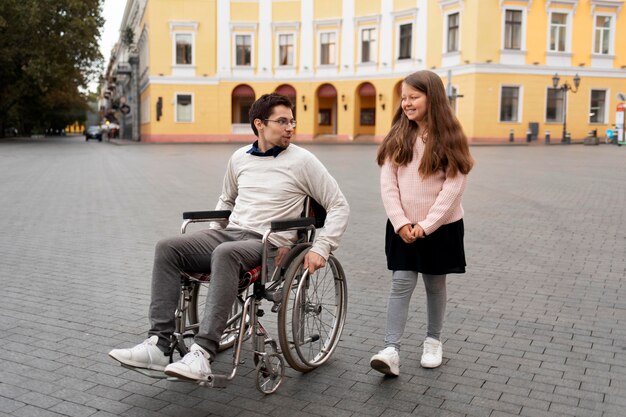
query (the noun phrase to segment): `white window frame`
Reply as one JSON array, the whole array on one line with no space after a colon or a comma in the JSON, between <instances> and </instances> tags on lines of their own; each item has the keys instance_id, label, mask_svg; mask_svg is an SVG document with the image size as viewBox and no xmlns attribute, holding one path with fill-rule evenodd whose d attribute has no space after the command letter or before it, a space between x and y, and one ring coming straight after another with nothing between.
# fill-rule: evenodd
<instances>
[{"instance_id":1,"label":"white window frame","mask_svg":"<svg viewBox=\"0 0 626 417\"><path fill-rule=\"evenodd\" d=\"M275 66L278 68L294 68L296 64L297 52L297 33L292 31L286 32L288 31L281 31L276 33L276 61ZM280 37L283 35L290 35L293 37L292 52L292 64L285 65L281 64L280 49Z\"/></svg>"},{"instance_id":2,"label":"white window frame","mask_svg":"<svg viewBox=\"0 0 626 417\"><path fill-rule=\"evenodd\" d=\"M455 54L460 53L461 49L461 20L462 15L460 10L452 10L445 13L444 17L445 21L444 28L444 41L443 50L444 54ZM448 50L449 40L450 36L449 17L454 14L458 14L458 21L456 43L456 50Z\"/></svg>"},{"instance_id":3,"label":"white window frame","mask_svg":"<svg viewBox=\"0 0 626 417\"><path fill-rule=\"evenodd\" d=\"M609 119L609 106L610 90L606 88L591 88L589 91L589 113L588 124L599 125L607 124ZM591 114L592 110L591 106L592 94L595 91L602 91L605 93L604 102L604 114L602 114L602 121L591 121Z\"/></svg>"},{"instance_id":4,"label":"white window frame","mask_svg":"<svg viewBox=\"0 0 626 417\"><path fill-rule=\"evenodd\" d=\"M396 32L397 46L395 60L401 62L411 60L415 57L414 49L415 45L416 35L415 37L416 26L415 21L400 21L396 23ZM401 27L405 25L411 25L411 39L409 51L409 57L400 58L401 46Z\"/></svg>"},{"instance_id":5,"label":"white window frame","mask_svg":"<svg viewBox=\"0 0 626 417\"><path fill-rule=\"evenodd\" d=\"M173 36L172 63L173 67L182 68L192 68L195 66L196 60L195 56L196 52L196 45L195 32L191 31L174 31ZM191 45L192 51L191 58L192 62L189 64L181 64L177 63L177 39L178 35L191 35Z\"/></svg>"},{"instance_id":6,"label":"white window frame","mask_svg":"<svg viewBox=\"0 0 626 417\"><path fill-rule=\"evenodd\" d=\"M502 30L501 49L504 51L517 53L526 51L526 29L527 13L527 9L523 7L510 7L508 6L503 9L502 18ZM520 39L520 50L516 49L506 48L506 11L512 11L521 12Z\"/></svg>"},{"instance_id":7,"label":"white window frame","mask_svg":"<svg viewBox=\"0 0 626 417\"><path fill-rule=\"evenodd\" d=\"M237 69L250 68L254 68L255 58L255 47L254 49L255 41L255 36L254 32L240 31L232 33L232 43L233 59L233 63L232 67ZM237 64L237 36L250 36L250 65L245 65Z\"/></svg>"},{"instance_id":8,"label":"white window frame","mask_svg":"<svg viewBox=\"0 0 626 417\"><path fill-rule=\"evenodd\" d=\"M330 68L331 67L338 67L338 53L339 43L338 45L339 34L338 30L334 29L332 30L319 30L317 36L318 45L317 62L318 67ZM324 64L321 63L322 53L322 41L321 39L323 34L330 34L334 34L335 40L335 52L333 58L334 63Z\"/></svg>"},{"instance_id":9,"label":"white window frame","mask_svg":"<svg viewBox=\"0 0 626 417\"><path fill-rule=\"evenodd\" d=\"M170 37L172 44L171 54L172 58L171 60L172 64L172 76L191 77L195 76L196 64L196 35L198 24L196 21L169 21ZM191 34L192 36L192 46L191 44L192 51L191 64L176 64L176 34Z\"/></svg>"},{"instance_id":10,"label":"white window frame","mask_svg":"<svg viewBox=\"0 0 626 417\"><path fill-rule=\"evenodd\" d=\"M498 113L498 123L520 123L522 119L522 102L523 86L514 84L504 84L500 86L499 102ZM517 107L517 112L514 120L502 120L501 117L503 102L502 104L503 90L505 88L517 88L518 93L517 100L518 98Z\"/></svg>"},{"instance_id":11,"label":"white window frame","mask_svg":"<svg viewBox=\"0 0 626 417\"><path fill-rule=\"evenodd\" d=\"M565 92L561 89L554 89L553 87L549 87L544 91L546 91L545 96L545 103L543 113L544 111L544 122L547 124L563 124L563 117L567 110L566 109L567 104L565 101ZM560 118L553 120L547 120L547 106L549 95L550 90L558 91L561 96L562 109L561 113Z\"/></svg>"},{"instance_id":12,"label":"white window frame","mask_svg":"<svg viewBox=\"0 0 626 417\"><path fill-rule=\"evenodd\" d=\"M615 52L615 38L616 26L615 26L617 17L615 14L609 13L594 13L592 16L593 20L592 49L592 55L599 57L604 57L613 56ZM609 29L609 51L605 54L601 52L596 52L595 48L597 32L598 27L596 25L597 17L609 17L611 21Z\"/></svg>"},{"instance_id":13,"label":"white window frame","mask_svg":"<svg viewBox=\"0 0 626 417\"><path fill-rule=\"evenodd\" d=\"M550 54L567 54L571 53L572 47L572 11L563 9L555 9L549 11L548 16L547 46L547 52ZM566 22L564 26L565 30L565 51L554 50L550 49L550 45L552 30L552 18L553 14L562 14L566 16Z\"/></svg>"},{"instance_id":14,"label":"white window frame","mask_svg":"<svg viewBox=\"0 0 626 417\"><path fill-rule=\"evenodd\" d=\"M175 120L174 118L175 123L182 123L187 124L195 122L195 98L194 93L190 92L175 92L174 94ZM191 96L191 121L180 121L178 115L178 97L183 95L187 95Z\"/></svg>"},{"instance_id":15,"label":"white window frame","mask_svg":"<svg viewBox=\"0 0 626 417\"><path fill-rule=\"evenodd\" d=\"M378 26L375 25L359 26L358 31L359 36L358 43L358 61L359 65L370 65L378 63L377 55L378 55L379 32ZM370 49L370 60L363 62L363 51L362 47L363 37L363 31L367 31L373 30L375 35L374 40L375 44L373 49L371 44L369 45Z\"/></svg>"}]
</instances>

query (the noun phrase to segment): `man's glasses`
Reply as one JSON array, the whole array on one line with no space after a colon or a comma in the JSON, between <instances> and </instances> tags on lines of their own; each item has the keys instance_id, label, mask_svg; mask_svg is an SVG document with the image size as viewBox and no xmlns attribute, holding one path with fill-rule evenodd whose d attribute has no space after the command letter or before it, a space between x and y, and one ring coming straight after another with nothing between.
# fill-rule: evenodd
<instances>
[{"instance_id":1,"label":"man's glasses","mask_svg":"<svg viewBox=\"0 0 626 417\"><path fill-rule=\"evenodd\" d=\"M296 127L296 120L289 120L285 118L280 118L275 120L269 119L264 119L264 121L267 121L277 123L283 128L287 128L289 125L295 129Z\"/></svg>"}]
</instances>

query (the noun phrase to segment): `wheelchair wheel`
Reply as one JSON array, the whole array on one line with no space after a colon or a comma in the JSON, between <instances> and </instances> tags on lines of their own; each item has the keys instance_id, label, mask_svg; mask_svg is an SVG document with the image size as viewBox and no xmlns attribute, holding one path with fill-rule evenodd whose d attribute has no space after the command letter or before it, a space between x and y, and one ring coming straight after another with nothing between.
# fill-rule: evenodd
<instances>
[{"instance_id":1,"label":"wheelchair wheel","mask_svg":"<svg viewBox=\"0 0 626 417\"><path fill-rule=\"evenodd\" d=\"M191 337L185 337L185 343L188 348L193 344L193 337L198 331L200 321L204 312L208 287L209 283L195 281L190 292L190 298L187 313L187 324L184 334ZM217 351L223 351L233 346L237 340L239 329L243 302L243 298L239 295L233 305L228 319L227 326L223 334Z\"/></svg>"},{"instance_id":2,"label":"wheelchair wheel","mask_svg":"<svg viewBox=\"0 0 626 417\"><path fill-rule=\"evenodd\" d=\"M333 353L338 343L345 321L347 310L347 283L342 267L334 256L330 256L325 266L311 275L304 273L303 263L306 252L302 252L288 267L283 288L283 299L279 313L278 326L279 340L283 354L291 367L300 372L307 372L324 363Z\"/></svg>"},{"instance_id":3,"label":"wheelchair wheel","mask_svg":"<svg viewBox=\"0 0 626 417\"><path fill-rule=\"evenodd\" d=\"M265 394L270 394L275 392L281 384L283 380L285 371L283 357L279 354L275 352L267 353L258 361L256 368L256 386L259 391Z\"/></svg>"}]
</instances>

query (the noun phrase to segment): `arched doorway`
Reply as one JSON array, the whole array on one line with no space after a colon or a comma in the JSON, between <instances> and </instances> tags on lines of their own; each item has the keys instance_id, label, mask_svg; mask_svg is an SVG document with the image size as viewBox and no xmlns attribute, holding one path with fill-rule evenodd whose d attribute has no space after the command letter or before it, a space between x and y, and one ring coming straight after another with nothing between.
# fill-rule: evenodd
<instances>
[{"instance_id":1,"label":"arched doorway","mask_svg":"<svg viewBox=\"0 0 626 417\"><path fill-rule=\"evenodd\" d=\"M318 89L316 93L316 106L318 113L317 120L315 126L315 135L337 135L337 91L333 85L329 84L323 84Z\"/></svg>"},{"instance_id":2,"label":"arched doorway","mask_svg":"<svg viewBox=\"0 0 626 417\"><path fill-rule=\"evenodd\" d=\"M357 87L357 107L355 129L355 135L375 135L376 108L376 88L369 82L364 82Z\"/></svg>"},{"instance_id":3,"label":"arched doorway","mask_svg":"<svg viewBox=\"0 0 626 417\"><path fill-rule=\"evenodd\" d=\"M255 94L253 89L249 85L241 84L234 88L231 95L231 112L232 134L247 134L252 133L252 129L250 125L249 114L250 107L251 107L255 100Z\"/></svg>"},{"instance_id":4,"label":"arched doorway","mask_svg":"<svg viewBox=\"0 0 626 417\"><path fill-rule=\"evenodd\" d=\"M290 100L292 104L293 108L293 113L295 119L296 117L296 96L297 96L295 88L293 86L286 84L282 84L276 88L275 92L288 97Z\"/></svg>"}]
</instances>

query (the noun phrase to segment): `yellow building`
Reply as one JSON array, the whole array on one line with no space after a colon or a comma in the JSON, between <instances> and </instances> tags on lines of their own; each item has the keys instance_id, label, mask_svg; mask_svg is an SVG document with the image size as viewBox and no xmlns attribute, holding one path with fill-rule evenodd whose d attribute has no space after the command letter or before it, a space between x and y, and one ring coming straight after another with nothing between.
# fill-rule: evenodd
<instances>
[{"instance_id":1,"label":"yellow building","mask_svg":"<svg viewBox=\"0 0 626 417\"><path fill-rule=\"evenodd\" d=\"M247 114L250 104L263 93L278 91L293 98L298 126L296 140L379 141L386 134L399 104L399 85L405 76L416 70L431 69L439 74L447 86L450 100L471 142L502 142L526 140L529 128L535 139L543 140L549 130L554 141L561 140L566 127L574 140L582 138L595 128L600 136L615 123L619 93L626 93L626 41L626 13L623 0L128 0L122 25L134 31L133 42L119 43L111 57L102 105L119 109L126 103L127 115L120 114L125 136L148 142L248 141L253 137Z\"/></svg>"}]
</instances>

